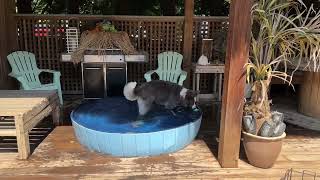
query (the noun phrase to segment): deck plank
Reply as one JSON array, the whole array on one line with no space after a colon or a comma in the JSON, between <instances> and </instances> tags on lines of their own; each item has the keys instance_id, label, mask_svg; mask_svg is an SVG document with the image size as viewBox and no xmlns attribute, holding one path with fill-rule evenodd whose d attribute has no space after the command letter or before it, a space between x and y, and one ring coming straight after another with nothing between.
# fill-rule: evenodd
<instances>
[{"instance_id":1,"label":"deck plank","mask_svg":"<svg viewBox=\"0 0 320 180\"><path fill-rule=\"evenodd\" d=\"M243 159L239 161L239 168L221 169L215 155L217 148L211 149L204 140L200 139L195 140L192 144L180 151L172 154L153 157L133 158L116 158L88 151L88 150L80 145L75 138L72 127L68 126L60 126L55 129L38 147L30 157L28 161L16 160L13 155L12 158L2 158L0 155L0 173L2 178L9 179L20 179L25 178L40 179L44 178L53 179L126 179L134 178L139 179L166 179L170 178L177 179L231 179L280 179L285 173L287 169L292 168L299 170L307 170L320 173L320 136L313 136L311 140L307 137L301 138L288 135L288 138L284 140L284 146L281 154L273 168L269 169L262 169L256 168L250 165Z\"/></svg>"}]
</instances>

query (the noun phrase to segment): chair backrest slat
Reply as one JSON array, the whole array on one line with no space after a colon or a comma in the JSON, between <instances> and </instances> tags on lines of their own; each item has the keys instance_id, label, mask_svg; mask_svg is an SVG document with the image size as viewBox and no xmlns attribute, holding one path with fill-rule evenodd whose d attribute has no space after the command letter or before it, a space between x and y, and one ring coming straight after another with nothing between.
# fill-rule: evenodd
<instances>
[{"instance_id":1,"label":"chair backrest slat","mask_svg":"<svg viewBox=\"0 0 320 180\"><path fill-rule=\"evenodd\" d=\"M34 54L26 51L17 51L8 55L7 57L12 69L12 72L17 75L19 75L23 77L30 87L37 87L41 85L39 78L39 69L37 68L35 56Z\"/></svg>"},{"instance_id":2,"label":"chair backrest slat","mask_svg":"<svg viewBox=\"0 0 320 180\"><path fill-rule=\"evenodd\" d=\"M157 72L160 80L163 80L172 82L177 83L182 70L181 67L183 56L180 54L176 52L174 52L168 51L170 52L165 52L158 54L158 67Z\"/></svg>"}]
</instances>

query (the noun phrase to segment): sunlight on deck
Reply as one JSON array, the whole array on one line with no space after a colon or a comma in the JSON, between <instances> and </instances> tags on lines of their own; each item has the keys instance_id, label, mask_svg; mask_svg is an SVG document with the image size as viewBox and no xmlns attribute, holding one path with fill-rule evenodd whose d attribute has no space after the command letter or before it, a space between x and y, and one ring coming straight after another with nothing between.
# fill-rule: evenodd
<instances>
[{"instance_id":1,"label":"sunlight on deck","mask_svg":"<svg viewBox=\"0 0 320 180\"><path fill-rule=\"evenodd\" d=\"M241 160L239 164L239 168L227 169L221 169L214 152L216 152L216 146L207 145L205 141L201 139L196 140L190 145L183 150L172 154L153 157L135 158L115 158L108 156L98 154L94 152L90 152L81 146L74 137L72 126L62 126L56 128L38 147L27 161L20 160L16 160L14 156L9 156L6 154L0 154L0 170L1 178L11 177L20 178L39 178L43 177L57 179L68 178L72 179L85 178L121 179L126 178L146 179L155 178L175 178L184 179L188 178L197 179L231 178L244 179L259 179L263 178L280 179L285 173L287 169L292 168L299 170L307 170L315 172L320 169L320 136L289 136L285 140L281 154L273 168L269 169L261 169L253 167L246 162ZM214 138L208 137L210 139L214 142ZM213 147L212 151L209 147Z\"/></svg>"}]
</instances>

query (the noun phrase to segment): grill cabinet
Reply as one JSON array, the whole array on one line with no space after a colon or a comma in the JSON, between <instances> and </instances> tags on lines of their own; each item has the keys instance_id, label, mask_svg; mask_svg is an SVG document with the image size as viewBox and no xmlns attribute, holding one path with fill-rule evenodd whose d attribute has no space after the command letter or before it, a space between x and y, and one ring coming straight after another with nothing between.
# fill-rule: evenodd
<instances>
[{"instance_id":1,"label":"grill cabinet","mask_svg":"<svg viewBox=\"0 0 320 180\"><path fill-rule=\"evenodd\" d=\"M127 64L125 60L125 57L120 50L109 49L107 50L103 50L103 53L98 54L96 50L87 50L84 56L82 64L82 75L83 95L85 99L94 99L103 98L107 96L123 96L123 88L127 82Z\"/></svg>"}]
</instances>

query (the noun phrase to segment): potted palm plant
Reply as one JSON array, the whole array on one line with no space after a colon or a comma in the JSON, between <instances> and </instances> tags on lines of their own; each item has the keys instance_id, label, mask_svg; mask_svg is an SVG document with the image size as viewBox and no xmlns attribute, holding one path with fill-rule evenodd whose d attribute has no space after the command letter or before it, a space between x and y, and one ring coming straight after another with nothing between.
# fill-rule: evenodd
<instances>
[{"instance_id":1,"label":"potted palm plant","mask_svg":"<svg viewBox=\"0 0 320 180\"><path fill-rule=\"evenodd\" d=\"M320 63L313 60L316 58L307 58L320 53L320 12L316 12L312 7L306 7L301 0L259 0L254 5L252 9L253 22L251 47L249 63L246 66L246 75L247 83L251 85L252 89L252 94L250 100L246 102L244 109L243 124L243 144L249 161L252 165L263 168L270 168L276 160L281 150L282 140L286 136L282 113L276 112L272 112L270 108L271 101L268 97L268 93L272 78L279 78L291 85L292 76L298 67L289 74L288 67L292 64L299 65L303 59L308 59L314 63Z\"/></svg>"}]
</instances>

